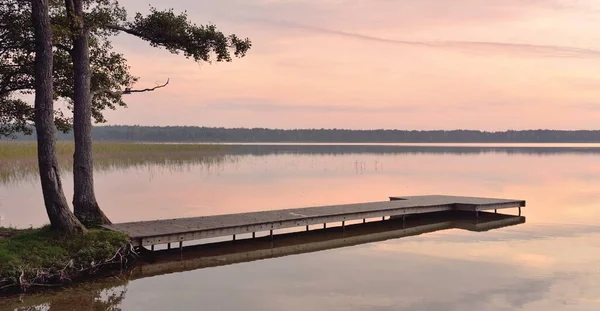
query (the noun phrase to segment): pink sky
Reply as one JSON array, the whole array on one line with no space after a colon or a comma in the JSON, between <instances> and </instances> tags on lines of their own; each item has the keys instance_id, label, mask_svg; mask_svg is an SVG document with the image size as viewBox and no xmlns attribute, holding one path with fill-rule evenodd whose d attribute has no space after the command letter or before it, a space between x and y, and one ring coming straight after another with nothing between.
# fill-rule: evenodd
<instances>
[{"instance_id":1,"label":"pink sky","mask_svg":"<svg viewBox=\"0 0 600 311\"><path fill-rule=\"evenodd\" d=\"M242 0L196 1L170 0L168 5L178 11L187 10L191 18L199 24L214 22L222 31L253 39L253 47L245 58L229 63L199 64L160 49L151 48L144 42L124 34L115 39L115 47L129 59L134 74L141 77L138 87L146 87L171 78L169 87L154 92L127 97L129 108L106 114L111 124L223 126L228 127L393 129L446 129L463 128L489 130L546 128L569 129L600 129L600 2L593 0L335 0ZM132 14L135 10L147 10L148 1L122 0ZM152 0L149 4L166 9L162 1Z\"/></svg>"}]
</instances>

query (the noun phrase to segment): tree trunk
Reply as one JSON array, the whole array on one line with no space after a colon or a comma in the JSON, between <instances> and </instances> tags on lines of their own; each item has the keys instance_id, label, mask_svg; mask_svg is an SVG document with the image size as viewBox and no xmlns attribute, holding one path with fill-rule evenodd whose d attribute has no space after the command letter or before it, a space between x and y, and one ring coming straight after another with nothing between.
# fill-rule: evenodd
<instances>
[{"instance_id":1,"label":"tree trunk","mask_svg":"<svg viewBox=\"0 0 600 311\"><path fill-rule=\"evenodd\" d=\"M84 24L82 0L66 0L65 2L70 22L70 26L73 37L73 46L72 57L74 69L74 90L73 105L74 115L73 126L75 146L73 167L74 181L74 192L73 203L75 216L86 226L96 226L110 223L110 221L101 210L96 200L94 189L93 173L92 144L91 95L91 78L88 39L88 33Z\"/></svg>"},{"instance_id":2,"label":"tree trunk","mask_svg":"<svg viewBox=\"0 0 600 311\"><path fill-rule=\"evenodd\" d=\"M67 233L81 233L86 230L70 210L62 189L62 184L60 179L56 149L53 101L53 80L52 76L53 62L51 26L48 14L48 0L32 0L32 18L35 34L35 124L37 135L38 161L42 190L47 213L53 229Z\"/></svg>"}]
</instances>

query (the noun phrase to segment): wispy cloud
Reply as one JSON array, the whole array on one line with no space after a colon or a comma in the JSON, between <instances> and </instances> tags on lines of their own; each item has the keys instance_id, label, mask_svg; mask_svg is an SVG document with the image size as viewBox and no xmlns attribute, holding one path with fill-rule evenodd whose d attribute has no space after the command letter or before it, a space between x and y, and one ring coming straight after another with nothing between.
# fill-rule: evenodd
<instances>
[{"instance_id":1,"label":"wispy cloud","mask_svg":"<svg viewBox=\"0 0 600 311\"><path fill-rule=\"evenodd\" d=\"M591 77L586 78L578 77L571 77L573 78L568 78L561 82L572 87L578 90L593 91L600 91L600 79L594 78L596 77L590 78Z\"/></svg>"},{"instance_id":2,"label":"wispy cloud","mask_svg":"<svg viewBox=\"0 0 600 311\"><path fill-rule=\"evenodd\" d=\"M238 99L228 99L211 102L203 106L209 109L224 110L239 110L263 112L273 112L278 113L285 112L330 113L353 113L376 114L415 113L431 112L433 107L419 104L375 105L343 105L321 104L300 104L278 103L267 100L240 98ZM506 103L491 103L493 104L469 105L437 105L434 110L436 112L463 111L474 111L482 109L495 109L494 105L509 105Z\"/></svg>"},{"instance_id":3,"label":"wispy cloud","mask_svg":"<svg viewBox=\"0 0 600 311\"><path fill-rule=\"evenodd\" d=\"M450 311L470 309L474 310L479 309L485 309L493 303L498 297L502 297L505 303L511 306L506 309L521 309L527 304L534 302L543 301L552 287L559 283L570 283L575 282L581 279L585 280L586 276L582 274L567 275L566 273L555 273L545 278L537 279L521 279L511 284L511 286L491 288L477 292L467 293L455 299L450 299L443 297L438 299L422 300L408 306L404 306L403 310L446 310Z\"/></svg>"},{"instance_id":4,"label":"wispy cloud","mask_svg":"<svg viewBox=\"0 0 600 311\"><path fill-rule=\"evenodd\" d=\"M600 103L584 102L586 103L577 103L566 106L570 108L577 109L592 112L596 112L600 111Z\"/></svg>"},{"instance_id":5,"label":"wispy cloud","mask_svg":"<svg viewBox=\"0 0 600 311\"><path fill-rule=\"evenodd\" d=\"M245 110L265 112L294 112L325 113L405 113L422 111L423 107L418 105L392 105L380 106L358 105L344 105L322 104L301 104L279 103L267 100L243 98L234 98L215 101L204 106L210 109L223 110Z\"/></svg>"},{"instance_id":6,"label":"wispy cloud","mask_svg":"<svg viewBox=\"0 0 600 311\"><path fill-rule=\"evenodd\" d=\"M243 0L199 1L173 0L168 2L123 0L128 10L147 12L149 2L161 8L173 7L175 11L188 10L191 19L199 23L214 22L222 31L252 38L253 47L247 57L227 64L199 65L126 36L115 37L115 48L128 56L134 72L150 84L171 77L173 85L156 94L127 97L130 109L109 113L110 121L118 123L159 124L208 124L216 126L382 128L474 128L492 130L511 128L597 128L600 111L598 100L600 84L596 69L600 64L600 44L596 37L600 30L600 0L507 0L497 1L475 0Z\"/></svg>"},{"instance_id":7,"label":"wispy cloud","mask_svg":"<svg viewBox=\"0 0 600 311\"><path fill-rule=\"evenodd\" d=\"M229 100L212 103L206 105L207 108L222 110L247 110L265 112L297 112L348 113L403 113L420 111L422 109L419 106L413 105L374 107L365 106L339 105L329 105L325 104L313 105L281 104L266 102L260 102L252 100L238 99L240 100Z\"/></svg>"},{"instance_id":8,"label":"wispy cloud","mask_svg":"<svg viewBox=\"0 0 600 311\"><path fill-rule=\"evenodd\" d=\"M507 53L540 57L573 58L600 58L600 50L567 46L553 45L544 45L486 41L427 41L405 40L394 39L324 28L282 21L268 20L261 20L255 19L256 22L274 25L317 33L333 35L361 40L393 44L411 46L417 46L431 48L439 48L466 52Z\"/></svg>"}]
</instances>

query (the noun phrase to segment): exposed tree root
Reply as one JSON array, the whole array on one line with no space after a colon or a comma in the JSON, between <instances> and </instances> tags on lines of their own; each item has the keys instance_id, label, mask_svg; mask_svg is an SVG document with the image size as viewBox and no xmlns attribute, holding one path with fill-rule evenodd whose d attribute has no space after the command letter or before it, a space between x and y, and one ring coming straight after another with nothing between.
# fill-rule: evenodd
<instances>
[{"instance_id":1,"label":"exposed tree root","mask_svg":"<svg viewBox=\"0 0 600 311\"><path fill-rule=\"evenodd\" d=\"M139 256L133 246L130 243L118 249L112 257L100 262L77 263L72 259L67 262L63 269L27 269L21 268L21 274L17 277L6 277L0 276L0 294L9 294L29 292L40 288L66 286L78 281L82 281L87 279L112 275L118 275L132 268Z\"/></svg>"}]
</instances>

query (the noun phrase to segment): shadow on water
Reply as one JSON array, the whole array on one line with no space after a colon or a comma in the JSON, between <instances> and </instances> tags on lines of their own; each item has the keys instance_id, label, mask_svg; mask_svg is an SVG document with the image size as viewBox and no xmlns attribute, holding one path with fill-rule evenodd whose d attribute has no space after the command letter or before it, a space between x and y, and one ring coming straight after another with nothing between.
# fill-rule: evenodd
<instances>
[{"instance_id":1,"label":"shadow on water","mask_svg":"<svg viewBox=\"0 0 600 311\"><path fill-rule=\"evenodd\" d=\"M59 291L8 299L0 303L0 308L8 310L118 310L126 295L128 282L141 279L167 274L254 261L328 250L424 234L449 229L459 229L477 232L482 232L525 223L526 217L482 212L477 220L471 212L442 212L409 216L404 222L401 218L360 224L348 225L344 228L338 227L301 232L278 234L272 239L268 237L198 245L186 247L181 250L166 250L154 252L153 258L139 264L120 279L116 278L95 283L87 284Z\"/></svg>"}]
</instances>

